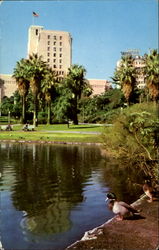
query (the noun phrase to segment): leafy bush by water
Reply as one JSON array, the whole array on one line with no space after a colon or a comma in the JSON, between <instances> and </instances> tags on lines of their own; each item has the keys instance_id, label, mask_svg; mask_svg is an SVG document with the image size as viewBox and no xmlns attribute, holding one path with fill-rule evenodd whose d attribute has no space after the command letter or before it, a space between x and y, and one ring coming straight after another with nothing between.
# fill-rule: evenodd
<instances>
[{"instance_id":1,"label":"leafy bush by water","mask_svg":"<svg viewBox=\"0 0 159 250\"><path fill-rule=\"evenodd\" d=\"M117 158L121 166L126 167L136 168L138 171L143 170L147 176L157 179L157 165L158 161L157 156L157 146L159 139L158 130L159 132L159 120L157 116L157 107L152 103L147 104L137 104L123 110L114 123L113 127L107 128L106 129L103 135L103 143L105 148L107 152Z\"/></svg>"}]
</instances>

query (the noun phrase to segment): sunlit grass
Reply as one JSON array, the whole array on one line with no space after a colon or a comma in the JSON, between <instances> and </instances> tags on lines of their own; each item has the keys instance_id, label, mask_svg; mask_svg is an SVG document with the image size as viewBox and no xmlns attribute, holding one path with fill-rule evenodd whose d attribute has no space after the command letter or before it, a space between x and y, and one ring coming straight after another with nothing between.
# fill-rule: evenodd
<instances>
[{"instance_id":1,"label":"sunlit grass","mask_svg":"<svg viewBox=\"0 0 159 250\"><path fill-rule=\"evenodd\" d=\"M51 130L49 130L45 132L39 129L35 131L31 131L25 132L21 130L17 130L20 128L16 127L16 130L12 131L0 131L0 140L6 140L25 141L46 141L59 142L78 142L85 143L83 142L93 143L97 143L101 142L101 138L100 135L93 134L89 134L71 133L58 133L58 131L54 132L51 132Z\"/></svg>"},{"instance_id":2,"label":"sunlit grass","mask_svg":"<svg viewBox=\"0 0 159 250\"><path fill-rule=\"evenodd\" d=\"M61 124L45 125L41 125L41 124L34 130L39 131L70 131L75 132L73 131L82 132L99 132L103 132L103 125L90 124L82 125L72 125L72 124L68 126L67 124ZM22 131L23 125L14 124L13 127L14 131Z\"/></svg>"}]
</instances>

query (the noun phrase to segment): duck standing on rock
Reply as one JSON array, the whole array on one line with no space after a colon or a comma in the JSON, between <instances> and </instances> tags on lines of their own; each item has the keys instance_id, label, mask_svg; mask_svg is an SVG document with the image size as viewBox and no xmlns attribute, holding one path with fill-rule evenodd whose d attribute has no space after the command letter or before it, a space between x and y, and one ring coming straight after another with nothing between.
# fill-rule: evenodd
<instances>
[{"instance_id":1,"label":"duck standing on rock","mask_svg":"<svg viewBox=\"0 0 159 250\"><path fill-rule=\"evenodd\" d=\"M108 193L107 196L106 201L109 200L108 206L110 210L112 210L114 214L118 215L117 220L123 220L125 218L131 217L135 215L139 215L139 211L134 208L128 204L122 201L117 201L116 195L113 193Z\"/></svg>"}]
</instances>

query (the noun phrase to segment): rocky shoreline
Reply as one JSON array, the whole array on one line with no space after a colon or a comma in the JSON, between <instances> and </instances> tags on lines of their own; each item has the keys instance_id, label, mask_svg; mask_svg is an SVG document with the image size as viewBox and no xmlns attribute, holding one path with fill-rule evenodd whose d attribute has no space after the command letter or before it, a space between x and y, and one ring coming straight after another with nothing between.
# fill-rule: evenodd
<instances>
[{"instance_id":1,"label":"rocky shoreline","mask_svg":"<svg viewBox=\"0 0 159 250\"><path fill-rule=\"evenodd\" d=\"M12 139L8 140L7 139L5 140L0 140L0 142L9 143L27 143L34 144L32 143L41 144L61 144L76 145L94 145L99 146L103 145L101 143L87 142L73 142L57 141L53 141L37 140L39 141L35 140L36 141L32 140L21 140L23 139L17 140Z\"/></svg>"},{"instance_id":2,"label":"rocky shoreline","mask_svg":"<svg viewBox=\"0 0 159 250\"><path fill-rule=\"evenodd\" d=\"M141 198L132 204L134 207L141 210L141 216L130 220L117 221L115 216L104 224L85 233L81 240L77 241L71 245L66 248L68 250L72 249L88 250L92 249L97 250L157 250L159 246L158 238L159 234L158 219L158 215L159 202L157 201L148 204L146 195L143 195Z\"/></svg>"}]
</instances>

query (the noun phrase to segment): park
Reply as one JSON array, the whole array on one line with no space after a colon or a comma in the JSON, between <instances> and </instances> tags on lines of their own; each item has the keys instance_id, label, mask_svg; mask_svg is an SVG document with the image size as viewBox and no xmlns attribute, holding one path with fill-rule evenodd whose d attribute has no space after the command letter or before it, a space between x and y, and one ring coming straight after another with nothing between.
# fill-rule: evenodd
<instances>
[{"instance_id":1,"label":"park","mask_svg":"<svg viewBox=\"0 0 159 250\"><path fill-rule=\"evenodd\" d=\"M11 1L1 0L0 5L0 36L1 46L0 75L0 174L1 196L1 223L0 250L72 250L76 249L87 250L158 250L158 222L159 186L158 180L159 150L159 72L158 33L158 0L146 0L64 1Z\"/></svg>"}]
</instances>

